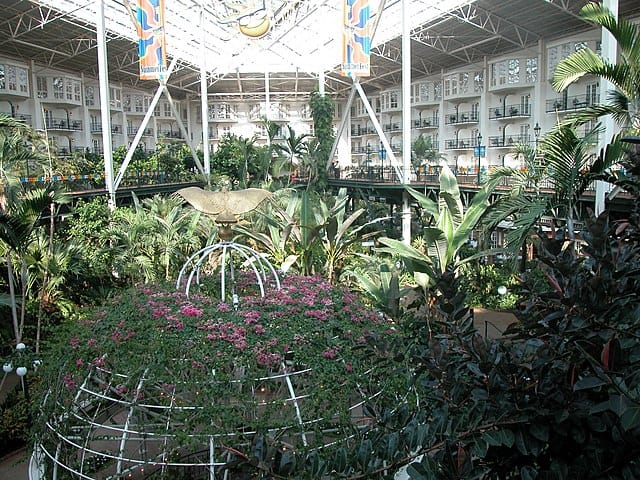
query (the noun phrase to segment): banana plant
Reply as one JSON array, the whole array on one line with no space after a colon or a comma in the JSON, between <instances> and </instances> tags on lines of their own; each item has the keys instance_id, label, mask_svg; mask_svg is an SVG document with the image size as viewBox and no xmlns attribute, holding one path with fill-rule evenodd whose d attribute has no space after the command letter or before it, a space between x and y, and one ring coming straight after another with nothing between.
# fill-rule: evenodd
<instances>
[{"instance_id":1,"label":"banana plant","mask_svg":"<svg viewBox=\"0 0 640 480\"><path fill-rule=\"evenodd\" d=\"M432 225L425 228L423 233L426 253L417 248L394 239L383 237L379 241L383 246L378 251L400 256L413 274L416 281L424 288L432 287L437 278L451 268L456 268L461 264L477 257L473 256L461 261L458 257L459 251L468 241L471 234L489 207L489 198L499 182L499 179L490 179L476 192L465 212L456 178L448 166L444 164L439 178L440 188L437 202L408 186L407 191L416 199L426 214L431 217Z\"/></svg>"},{"instance_id":2,"label":"banana plant","mask_svg":"<svg viewBox=\"0 0 640 480\"><path fill-rule=\"evenodd\" d=\"M323 227L318 231L320 242L324 256L324 270L326 277L330 283L335 283L338 279L346 258L349 254L352 246L357 242L363 241L378 235L380 231L370 231L363 234L363 231L385 219L379 218L359 225L355 224L365 211L363 207L348 215L346 210L348 198L345 189L341 189L338 193L333 206L329 206L326 202L320 201L315 213L316 224Z\"/></svg>"}]
</instances>

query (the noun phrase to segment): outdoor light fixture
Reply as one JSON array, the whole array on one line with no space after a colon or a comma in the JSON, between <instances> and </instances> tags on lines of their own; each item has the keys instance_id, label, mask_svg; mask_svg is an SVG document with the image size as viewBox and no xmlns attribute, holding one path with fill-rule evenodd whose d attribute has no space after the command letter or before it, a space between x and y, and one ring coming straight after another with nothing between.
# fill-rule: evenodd
<instances>
[{"instance_id":1,"label":"outdoor light fixture","mask_svg":"<svg viewBox=\"0 0 640 480\"><path fill-rule=\"evenodd\" d=\"M536 144L539 137L541 130L541 128L538 122L536 122L536 124L533 130L534 130L535 140L536 138Z\"/></svg>"}]
</instances>

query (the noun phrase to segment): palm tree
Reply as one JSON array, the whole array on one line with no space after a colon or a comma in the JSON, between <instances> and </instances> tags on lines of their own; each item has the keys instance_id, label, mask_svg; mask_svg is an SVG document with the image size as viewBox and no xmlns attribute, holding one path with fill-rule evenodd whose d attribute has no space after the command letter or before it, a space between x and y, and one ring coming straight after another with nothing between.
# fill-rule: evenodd
<instances>
[{"instance_id":1,"label":"palm tree","mask_svg":"<svg viewBox=\"0 0 640 480\"><path fill-rule=\"evenodd\" d=\"M12 195L12 199L0 212L0 237L5 247L5 253L13 326L16 343L20 342L23 334L25 317L25 302L28 291L29 282L26 257L27 247L33 238L33 233L37 228L43 211L53 202L64 200L64 197L57 193L50 185L46 187L32 190L18 195ZM18 259L20 275L16 279L14 258ZM20 318L18 318L17 307L19 300L22 304ZM16 294L15 285L19 285L21 294L19 298Z\"/></svg>"},{"instance_id":2,"label":"palm tree","mask_svg":"<svg viewBox=\"0 0 640 480\"><path fill-rule=\"evenodd\" d=\"M289 125L287 125L287 133L285 143L275 145L275 148L279 151L285 153L289 161L290 169L290 176L294 171L294 164L297 165L300 163L300 159L308 150L308 143L306 139L310 136L307 134L296 135L295 130Z\"/></svg>"},{"instance_id":3,"label":"palm tree","mask_svg":"<svg viewBox=\"0 0 640 480\"><path fill-rule=\"evenodd\" d=\"M507 249L514 258L543 216L551 216L565 221L570 241L575 239L575 221L578 202L593 180L599 177L620 158L622 148L619 143L610 144L601 157L595 157L592 152L592 139L597 133L597 129L582 139L570 125L560 125L545 136L541 143L540 165L532 165L533 173L528 173L504 167L492 172L489 179L501 181L507 177L511 184L510 192L500 197L484 218L485 224L490 230L503 220L510 220L513 224L506 236ZM543 180L548 184L542 185Z\"/></svg>"},{"instance_id":4,"label":"palm tree","mask_svg":"<svg viewBox=\"0 0 640 480\"><path fill-rule=\"evenodd\" d=\"M609 31L617 42L620 60L613 64L588 48L574 53L559 63L554 74L552 85L559 91L566 89L569 85L586 75L593 75L607 80L616 88L609 92L609 103L591 105L583 111L570 117L571 122L585 123L601 116L610 114L623 129L632 129L632 133L637 134L640 129L640 31L638 26L623 18L617 19L610 10L598 3L589 3L582 8L580 15L584 18Z\"/></svg>"},{"instance_id":5,"label":"palm tree","mask_svg":"<svg viewBox=\"0 0 640 480\"><path fill-rule=\"evenodd\" d=\"M152 227L154 233L152 234L153 242L159 261L163 268L165 280L170 280L172 272L177 275L177 271L189 257L193 253L202 247L212 227L212 223L205 220L209 217L202 216L199 212L192 208L182 208L183 199L178 197L164 197L156 196L150 199L145 199L143 203L152 219L155 219L155 223ZM202 227L203 223L208 226L206 233Z\"/></svg>"},{"instance_id":6,"label":"palm tree","mask_svg":"<svg viewBox=\"0 0 640 480\"><path fill-rule=\"evenodd\" d=\"M415 140L413 144L413 151L415 163L413 167L423 167L427 164L439 164L441 160L445 158L434 146L431 137L428 137L421 133Z\"/></svg>"}]
</instances>

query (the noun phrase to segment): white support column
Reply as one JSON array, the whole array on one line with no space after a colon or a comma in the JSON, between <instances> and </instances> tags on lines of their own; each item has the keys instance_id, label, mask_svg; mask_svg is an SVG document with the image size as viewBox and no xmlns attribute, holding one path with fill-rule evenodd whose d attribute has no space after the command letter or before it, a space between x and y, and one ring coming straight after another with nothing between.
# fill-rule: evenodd
<instances>
[{"instance_id":1,"label":"white support column","mask_svg":"<svg viewBox=\"0 0 640 480\"><path fill-rule=\"evenodd\" d=\"M193 140L189 136L189 134L182 121L181 112L175 107L175 103L168 89L163 82L164 93L168 101L179 128L181 132L185 138L192 155L195 163L200 171L204 173L204 169L200 161L195 148L194 149Z\"/></svg>"},{"instance_id":2,"label":"white support column","mask_svg":"<svg viewBox=\"0 0 640 480\"><path fill-rule=\"evenodd\" d=\"M327 160L326 168L328 169L331 164L337 148L339 140L342 136L348 120L350 116L350 109L354 99L357 91L355 87L353 86L350 93L343 111L341 118L330 154Z\"/></svg>"},{"instance_id":3,"label":"white support column","mask_svg":"<svg viewBox=\"0 0 640 480\"><path fill-rule=\"evenodd\" d=\"M104 0L98 0L98 7L96 28L97 46L101 114L102 134L103 152L105 167L105 182L109 197L108 201L110 210L114 210L116 205L115 200L115 195L116 187L113 174L113 158L110 115L110 105L106 42L106 35L104 11Z\"/></svg>"},{"instance_id":4,"label":"white support column","mask_svg":"<svg viewBox=\"0 0 640 480\"><path fill-rule=\"evenodd\" d=\"M265 105L266 117L270 120L271 120L270 111L271 111L270 102L270 98L269 71L265 70L264 74L265 94Z\"/></svg>"},{"instance_id":5,"label":"white support column","mask_svg":"<svg viewBox=\"0 0 640 480\"><path fill-rule=\"evenodd\" d=\"M612 63L616 63L617 55L617 44L614 38L606 29L602 28L601 35L602 47L601 54L604 60ZM606 146L610 141L614 133L614 121L610 114L601 118L602 126L604 127L598 142L598 151L603 153ZM610 189L610 184L602 181L596 181L595 190L595 203L594 208L596 216L603 212L605 207L605 199L606 195ZM600 95L599 102L605 104L608 102L607 95L609 91L613 89L613 85L607 80L601 77L600 84ZM618 0L604 0L603 5L611 11L616 18L618 17Z\"/></svg>"},{"instance_id":6,"label":"white support column","mask_svg":"<svg viewBox=\"0 0 640 480\"><path fill-rule=\"evenodd\" d=\"M376 131L383 145L387 152L387 154L392 166L393 166L400 181L404 183L403 176L403 169L394 154L384 132L366 95L360 84L358 82L354 82L354 86L358 92Z\"/></svg>"},{"instance_id":7,"label":"white support column","mask_svg":"<svg viewBox=\"0 0 640 480\"><path fill-rule=\"evenodd\" d=\"M402 154L403 158L402 181L405 185L409 185L411 180L411 47L411 43L409 21L409 9L408 0L402 0L402 106L402 122L403 126L402 141ZM411 219L410 196L406 190L403 192L402 219L402 239L405 244L410 244L411 240Z\"/></svg>"},{"instance_id":8,"label":"white support column","mask_svg":"<svg viewBox=\"0 0 640 480\"><path fill-rule=\"evenodd\" d=\"M205 27L205 2L203 0L201 6L201 12L200 27L202 32L201 45L201 53L200 78L201 110L203 149L203 153L204 173L208 181L210 174L209 134L208 127L208 94L207 81L206 60L207 56L206 47L206 41L207 33Z\"/></svg>"}]
</instances>

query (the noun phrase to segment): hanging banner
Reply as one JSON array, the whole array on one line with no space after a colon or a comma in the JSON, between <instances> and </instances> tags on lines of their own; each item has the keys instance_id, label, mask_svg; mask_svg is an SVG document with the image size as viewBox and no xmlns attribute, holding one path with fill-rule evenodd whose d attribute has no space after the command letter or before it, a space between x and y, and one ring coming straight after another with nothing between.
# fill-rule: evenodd
<instances>
[{"instance_id":1,"label":"hanging banner","mask_svg":"<svg viewBox=\"0 0 640 480\"><path fill-rule=\"evenodd\" d=\"M370 47L371 43L370 24L370 8L368 0L344 0L343 54L342 65L342 76L370 76Z\"/></svg>"},{"instance_id":2,"label":"hanging banner","mask_svg":"<svg viewBox=\"0 0 640 480\"><path fill-rule=\"evenodd\" d=\"M140 78L143 80L164 79L166 72L166 54L164 16L164 0L137 0L136 20L139 39Z\"/></svg>"}]
</instances>

